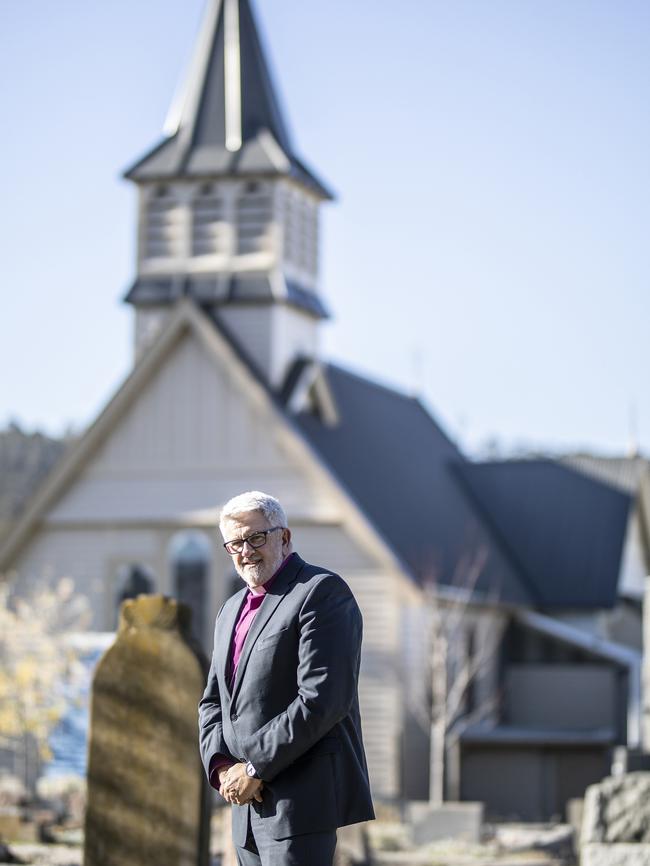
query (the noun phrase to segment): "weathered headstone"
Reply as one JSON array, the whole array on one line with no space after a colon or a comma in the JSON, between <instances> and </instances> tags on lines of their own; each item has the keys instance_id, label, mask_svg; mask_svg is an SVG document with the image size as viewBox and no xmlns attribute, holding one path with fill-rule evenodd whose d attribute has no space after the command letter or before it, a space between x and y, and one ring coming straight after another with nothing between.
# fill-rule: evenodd
<instances>
[{"instance_id":1,"label":"weathered headstone","mask_svg":"<svg viewBox=\"0 0 650 866\"><path fill-rule=\"evenodd\" d=\"M190 613L185 606L159 595L150 595L123 602L116 640L99 662L93 682L88 770L88 801L85 824L84 866L204 866L208 863L209 817L207 787L199 760L197 707L204 685L204 662L188 640Z\"/></svg>"},{"instance_id":2,"label":"weathered headstone","mask_svg":"<svg viewBox=\"0 0 650 866\"><path fill-rule=\"evenodd\" d=\"M582 826L581 849L581 866L648 866L650 862L650 773L636 772L616 777L608 777L598 784L590 786L586 793Z\"/></svg>"}]
</instances>

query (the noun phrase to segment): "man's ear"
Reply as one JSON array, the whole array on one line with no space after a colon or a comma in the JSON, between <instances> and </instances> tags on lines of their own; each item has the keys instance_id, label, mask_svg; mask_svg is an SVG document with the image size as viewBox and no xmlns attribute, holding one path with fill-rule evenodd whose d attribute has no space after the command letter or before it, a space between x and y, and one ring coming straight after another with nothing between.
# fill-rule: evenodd
<instances>
[{"instance_id":1,"label":"man's ear","mask_svg":"<svg viewBox=\"0 0 650 866\"><path fill-rule=\"evenodd\" d=\"M290 545L291 541L291 530L287 528L283 528L282 533L282 541L283 547Z\"/></svg>"}]
</instances>

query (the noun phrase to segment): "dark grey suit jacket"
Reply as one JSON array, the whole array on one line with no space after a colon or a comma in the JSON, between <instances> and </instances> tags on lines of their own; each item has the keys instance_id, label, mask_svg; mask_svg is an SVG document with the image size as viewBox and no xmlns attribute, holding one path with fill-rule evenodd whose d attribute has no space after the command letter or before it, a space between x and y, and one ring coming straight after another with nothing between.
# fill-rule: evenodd
<instances>
[{"instance_id":1,"label":"dark grey suit jacket","mask_svg":"<svg viewBox=\"0 0 650 866\"><path fill-rule=\"evenodd\" d=\"M306 563L294 552L277 576L258 610L245 642L231 693L227 683L227 667L233 630L247 592L246 587L226 601L217 615L212 662L204 695L199 705L200 747L206 774L214 754L229 756L235 761L251 761L264 783L262 803L233 807L233 837L236 844L245 845L249 808L254 808L266 823L272 838L281 839L300 834L322 832L374 818L360 724L357 689L362 635L362 616L348 585L337 575Z\"/></svg>"}]
</instances>

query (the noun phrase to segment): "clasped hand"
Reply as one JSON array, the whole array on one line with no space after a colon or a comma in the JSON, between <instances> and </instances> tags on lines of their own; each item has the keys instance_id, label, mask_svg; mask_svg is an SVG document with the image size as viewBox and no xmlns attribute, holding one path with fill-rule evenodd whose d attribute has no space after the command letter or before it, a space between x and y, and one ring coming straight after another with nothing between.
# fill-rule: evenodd
<instances>
[{"instance_id":1,"label":"clasped hand","mask_svg":"<svg viewBox=\"0 0 650 866\"><path fill-rule=\"evenodd\" d=\"M263 781L247 775L245 763L238 763L229 767L225 767L219 771L219 780L220 784L219 793L228 803L240 805L244 805L254 800L262 802Z\"/></svg>"}]
</instances>

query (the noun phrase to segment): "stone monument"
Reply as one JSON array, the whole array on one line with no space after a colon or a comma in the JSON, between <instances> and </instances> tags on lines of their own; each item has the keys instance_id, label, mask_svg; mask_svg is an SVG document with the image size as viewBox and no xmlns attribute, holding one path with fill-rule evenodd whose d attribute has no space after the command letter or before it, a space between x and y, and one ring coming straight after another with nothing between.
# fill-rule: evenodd
<instances>
[{"instance_id":1,"label":"stone monument","mask_svg":"<svg viewBox=\"0 0 650 866\"><path fill-rule=\"evenodd\" d=\"M584 805L581 838L581 866L650 866L650 773L647 769L650 749L650 578L646 578L645 596L643 610L643 662L642 751L637 754L625 754L614 769L618 773L587 789ZM629 772L631 767L639 767L639 772Z\"/></svg>"},{"instance_id":2,"label":"stone monument","mask_svg":"<svg viewBox=\"0 0 650 866\"><path fill-rule=\"evenodd\" d=\"M608 777L600 783L589 787L586 793L581 840L581 866L648 866L650 862L650 772L633 772L617 777Z\"/></svg>"},{"instance_id":3,"label":"stone monument","mask_svg":"<svg viewBox=\"0 0 650 866\"><path fill-rule=\"evenodd\" d=\"M88 768L88 801L85 824L84 866L207 866L209 839L209 795L199 758L197 708L204 686L206 663L189 638L190 609L161 595L146 595L122 603L117 638L98 663L93 683Z\"/></svg>"}]
</instances>

